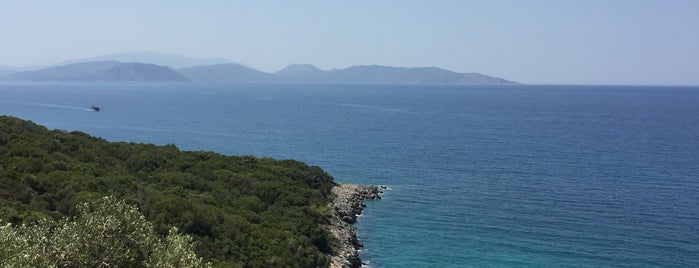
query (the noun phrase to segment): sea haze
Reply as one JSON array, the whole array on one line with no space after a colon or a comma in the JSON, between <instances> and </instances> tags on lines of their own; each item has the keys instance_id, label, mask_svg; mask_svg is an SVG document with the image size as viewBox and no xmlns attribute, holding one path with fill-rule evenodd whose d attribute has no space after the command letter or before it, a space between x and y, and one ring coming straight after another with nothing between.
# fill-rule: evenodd
<instances>
[{"instance_id":1,"label":"sea haze","mask_svg":"<svg viewBox=\"0 0 699 268\"><path fill-rule=\"evenodd\" d=\"M243 154L297 159L323 168L341 182L382 184L389 186L383 200L369 203L358 223L359 236L365 245L363 260L377 267L699 267L699 110L699 88L680 87L526 86L431 86L293 85L177 83L0 83L0 114L16 116L53 128L83 131L109 140L174 144L185 150L211 150L227 154ZM85 110L92 104L102 107L101 113Z\"/></svg>"}]
</instances>

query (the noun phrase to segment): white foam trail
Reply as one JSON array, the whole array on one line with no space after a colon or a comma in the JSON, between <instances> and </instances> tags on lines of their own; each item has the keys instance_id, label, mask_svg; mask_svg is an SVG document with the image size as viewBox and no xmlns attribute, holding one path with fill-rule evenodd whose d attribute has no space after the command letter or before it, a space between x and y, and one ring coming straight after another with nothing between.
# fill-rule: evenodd
<instances>
[{"instance_id":1,"label":"white foam trail","mask_svg":"<svg viewBox=\"0 0 699 268\"><path fill-rule=\"evenodd\" d=\"M387 112L408 112L408 110L399 108L395 108L376 106L359 104L351 103L326 102L318 101L313 101L309 103L311 103L340 106L345 107L364 109L370 109L382 111Z\"/></svg>"},{"instance_id":2,"label":"white foam trail","mask_svg":"<svg viewBox=\"0 0 699 268\"><path fill-rule=\"evenodd\" d=\"M410 111L406 109L400 108L396 108L377 106L368 105L352 103L333 102L317 101L298 101L284 100L265 97L260 97L259 100L271 101L275 101L293 103L305 103L327 105L338 106L351 108L364 109L368 109L386 112L393 112L410 113Z\"/></svg>"},{"instance_id":3,"label":"white foam trail","mask_svg":"<svg viewBox=\"0 0 699 268\"><path fill-rule=\"evenodd\" d=\"M44 107L54 108L67 109L71 109L87 111L93 111L90 109L81 107L71 106L52 104L43 103L29 102L10 101L6 101L4 102L10 103L14 103L26 105Z\"/></svg>"}]
</instances>

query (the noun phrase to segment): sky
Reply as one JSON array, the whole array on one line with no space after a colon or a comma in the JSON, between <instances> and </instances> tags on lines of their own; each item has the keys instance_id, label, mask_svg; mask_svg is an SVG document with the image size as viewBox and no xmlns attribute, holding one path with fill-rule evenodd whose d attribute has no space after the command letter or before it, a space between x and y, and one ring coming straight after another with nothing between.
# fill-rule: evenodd
<instances>
[{"instance_id":1,"label":"sky","mask_svg":"<svg viewBox=\"0 0 699 268\"><path fill-rule=\"evenodd\" d=\"M529 84L692 85L699 85L699 0L536 0L428 1L396 0L240 1L224 0L193 1L123 0L81 1L73 0L51 1L0 1L0 65L19 66L47 65L69 60L123 52L152 51L207 58L224 58L264 71L273 72L293 63L310 63L322 69L328 69L371 64L407 67L434 66L458 72L477 72Z\"/></svg>"}]
</instances>

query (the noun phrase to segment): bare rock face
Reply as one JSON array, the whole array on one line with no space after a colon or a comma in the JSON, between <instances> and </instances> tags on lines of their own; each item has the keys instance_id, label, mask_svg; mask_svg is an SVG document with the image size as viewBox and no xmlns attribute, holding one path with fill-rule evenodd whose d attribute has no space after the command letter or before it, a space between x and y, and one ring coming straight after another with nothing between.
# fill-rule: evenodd
<instances>
[{"instance_id":1,"label":"bare rock face","mask_svg":"<svg viewBox=\"0 0 699 268\"><path fill-rule=\"evenodd\" d=\"M350 224L357 222L357 217L362 211L365 205L361 202L366 199L375 200L381 199L379 187L375 186L370 186L350 184L343 184L333 188L332 191L335 197L332 203L333 216L328 227L329 231L336 237L339 247L331 258L331 268L356 268L361 267L361 261L359 257L358 250L364 246L356 237L356 228Z\"/></svg>"}]
</instances>

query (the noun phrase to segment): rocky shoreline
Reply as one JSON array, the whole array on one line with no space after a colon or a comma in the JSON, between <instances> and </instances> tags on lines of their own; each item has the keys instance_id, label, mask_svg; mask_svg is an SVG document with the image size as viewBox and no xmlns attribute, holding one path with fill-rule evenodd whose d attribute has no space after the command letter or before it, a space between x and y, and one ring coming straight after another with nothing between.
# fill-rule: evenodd
<instances>
[{"instance_id":1,"label":"rocky shoreline","mask_svg":"<svg viewBox=\"0 0 699 268\"><path fill-rule=\"evenodd\" d=\"M335 249L335 253L331 258L330 268L359 268L362 264L357 251L364 246L356 237L356 228L351 225L357 221L357 217L362 211L365 206L362 201L366 199L373 200L381 199L381 191L385 187L350 184L340 184L332 189L334 199L330 205L332 209L333 213L328 229L336 237L339 248Z\"/></svg>"}]
</instances>

